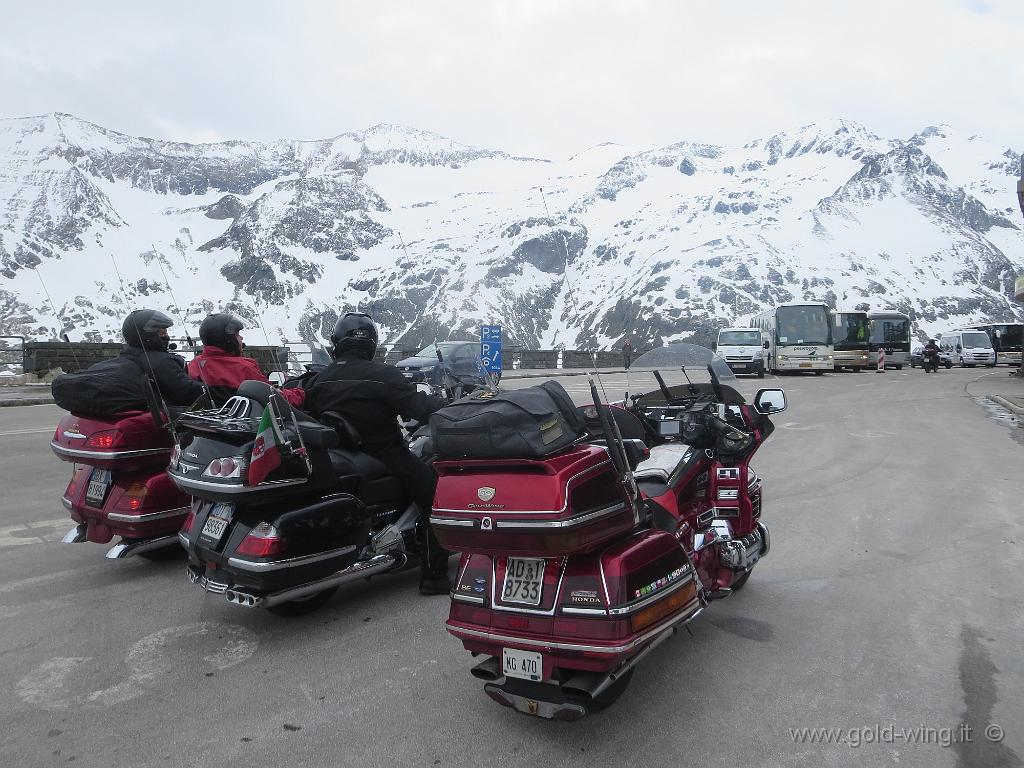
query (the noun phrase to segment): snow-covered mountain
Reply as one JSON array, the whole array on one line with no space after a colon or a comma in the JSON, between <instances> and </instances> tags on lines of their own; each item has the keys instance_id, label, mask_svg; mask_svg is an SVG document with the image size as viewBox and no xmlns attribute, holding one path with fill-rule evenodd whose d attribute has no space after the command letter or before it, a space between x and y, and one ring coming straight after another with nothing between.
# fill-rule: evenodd
<instances>
[{"instance_id":1,"label":"snow-covered mountain","mask_svg":"<svg viewBox=\"0 0 1024 768\"><path fill-rule=\"evenodd\" d=\"M898 308L914 316L920 333L934 333L972 320L1024 318L1011 296L1013 277L1024 270L1024 234L1014 191L1021 152L934 126L906 139L882 138L847 120L811 125L734 147L682 142L657 149L604 144L557 163L471 147L428 132L388 125L317 141L238 142L192 145L129 137L60 113L0 121L0 333L47 337L63 326L73 339L113 340L128 307L157 306L194 329L206 313L226 307L264 325L273 339L325 339L338 313L358 307L377 318L388 341L410 347L439 338L474 336L480 322L503 322L508 342L533 347L606 348L630 333L639 344L706 335L783 300L816 299L840 307Z\"/></svg>"}]
</instances>

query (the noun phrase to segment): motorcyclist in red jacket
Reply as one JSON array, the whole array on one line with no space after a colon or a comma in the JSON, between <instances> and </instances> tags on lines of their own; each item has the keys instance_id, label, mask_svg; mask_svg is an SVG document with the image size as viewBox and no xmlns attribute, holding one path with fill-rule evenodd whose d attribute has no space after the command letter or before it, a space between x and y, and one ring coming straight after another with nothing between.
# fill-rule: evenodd
<instances>
[{"instance_id":1,"label":"motorcyclist in red jacket","mask_svg":"<svg viewBox=\"0 0 1024 768\"><path fill-rule=\"evenodd\" d=\"M205 384L210 391L216 404L221 405L234 394L242 381L253 380L270 383L268 378L253 359L241 357L243 346L240 331L246 327L243 320L231 313L210 314L202 323L199 331L204 350L188 364L188 375ZM295 407L302 407L305 395L304 390L295 388L279 390L287 401Z\"/></svg>"}]
</instances>

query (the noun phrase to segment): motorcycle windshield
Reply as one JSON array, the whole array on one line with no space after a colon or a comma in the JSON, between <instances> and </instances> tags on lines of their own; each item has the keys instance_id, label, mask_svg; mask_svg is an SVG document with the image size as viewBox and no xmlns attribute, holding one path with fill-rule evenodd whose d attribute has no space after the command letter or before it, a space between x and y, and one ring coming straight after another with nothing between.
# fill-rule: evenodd
<instances>
[{"instance_id":1,"label":"motorcycle windshield","mask_svg":"<svg viewBox=\"0 0 1024 768\"><path fill-rule=\"evenodd\" d=\"M653 373L659 372L669 391L669 398L673 400L691 398L695 394L689 390L692 382L699 396L720 400L714 391L712 372L721 388L722 400L728 403L739 404L745 402L732 386L737 378L723 358L708 348L690 343L679 342L655 348L638 357L631 365L629 372L631 386L646 392L637 403L643 405L653 405L667 401ZM642 376L642 384L636 380Z\"/></svg>"}]
</instances>

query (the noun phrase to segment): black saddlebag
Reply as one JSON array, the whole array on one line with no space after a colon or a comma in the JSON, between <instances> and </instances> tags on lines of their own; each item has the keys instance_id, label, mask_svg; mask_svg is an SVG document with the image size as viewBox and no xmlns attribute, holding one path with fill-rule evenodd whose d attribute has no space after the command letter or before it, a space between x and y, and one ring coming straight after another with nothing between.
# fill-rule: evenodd
<instances>
[{"instance_id":1,"label":"black saddlebag","mask_svg":"<svg viewBox=\"0 0 1024 768\"><path fill-rule=\"evenodd\" d=\"M439 457L448 459L467 458L473 459L540 458L563 450L582 435L585 423L564 388L558 382L547 382L540 385L493 395L487 392L475 392L434 413L429 422L434 449Z\"/></svg>"},{"instance_id":2,"label":"black saddlebag","mask_svg":"<svg viewBox=\"0 0 1024 768\"><path fill-rule=\"evenodd\" d=\"M143 373L135 362L119 357L99 362L84 371L59 374L51 384L51 393L58 406L72 413L83 416L108 417L122 412L147 409L147 403L143 386Z\"/></svg>"}]
</instances>

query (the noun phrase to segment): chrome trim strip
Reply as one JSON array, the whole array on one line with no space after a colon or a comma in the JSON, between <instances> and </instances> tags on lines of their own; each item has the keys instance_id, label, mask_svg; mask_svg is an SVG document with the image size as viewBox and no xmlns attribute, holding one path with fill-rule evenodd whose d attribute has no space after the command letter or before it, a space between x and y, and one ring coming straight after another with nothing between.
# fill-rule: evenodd
<instances>
[{"instance_id":1,"label":"chrome trim strip","mask_svg":"<svg viewBox=\"0 0 1024 768\"><path fill-rule=\"evenodd\" d=\"M479 605L485 604L485 598L476 596L466 595L457 592L453 592L451 596L453 600Z\"/></svg>"},{"instance_id":2,"label":"chrome trim strip","mask_svg":"<svg viewBox=\"0 0 1024 768\"><path fill-rule=\"evenodd\" d=\"M473 527L475 523L475 520L439 518L432 516L428 519L431 525L435 525L454 527Z\"/></svg>"},{"instance_id":3,"label":"chrome trim strip","mask_svg":"<svg viewBox=\"0 0 1024 768\"><path fill-rule=\"evenodd\" d=\"M588 523L596 519L607 516L625 509L625 504L616 503L585 514L559 521L517 521L495 520L494 524L496 528L513 529L558 529L569 528Z\"/></svg>"},{"instance_id":4,"label":"chrome trim strip","mask_svg":"<svg viewBox=\"0 0 1024 768\"><path fill-rule=\"evenodd\" d=\"M178 486L189 490L210 491L215 491L226 494L242 494L276 488L305 484L309 478L298 478L263 482L256 486L248 486L237 484L226 485L207 481L195 480L183 476L175 472L168 470L168 474Z\"/></svg>"},{"instance_id":5,"label":"chrome trim strip","mask_svg":"<svg viewBox=\"0 0 1024 768\"><path fill-rule=\"evenodd\" d=\"M50 444L53 451L59 455L63 455L80 458L105 459L119 459L133 457L139 457L164 453L169 455L172 447L133 450L127 451L100 451L69 448L60 445L52 440Z\"/></svg>"},{"instance_id":6,"label":"chrome trim strip","mask_svg":"<svg viewBox=\"0 0 1024 768\"><path fill-rule=\"evenodd\" d=\"M141 514L137 515L118 513L107 513L107 519L126 522L144 522L187 514L191 506L186 506L168 510Z\"/></svg>"},{"instance_id":7,"label":"chrome trim strip","mask_svg":"<svg viewBox=\"0 0 1024 768\"><path fill-rule=\"evenodd\" d=\"M594 616L608 616L608 611L602 608L585 608L563 607L561 613L569 615Z\"/></svg>"},{"instance_id":8,"label":"chrome trim strip","mask_svg":"<svg viewBox=\"0 0 1024 768\"><path fill-rule=\"evenodd\" d=\"M242 570L260 572L275 570L304 565L318 562L349 553L356 550L355 544L322 553L297 557L284 560L261 562L234 557L228 558L228 564Z\"/></svg>"},{"instance_id":9,"label":"chrome trim strip","mask_svg":"<svg viewBox=\"0 0 1024 768\"><path fill-rule=\"evenodd\" d=\"M467 636L473 639L480 639L501 644L522 645L559 650L584 651L616 654L633 649L677 623L694 617L686 611L694 606L700 606L700 599L696 598L683 607L683 612L678 616L644 633L628 643L616 646L599 646L554 642L494 633L446 625L447 631L456 636Z\"/></svg>"},{"instance_id":10,"label":"chrome trim strip","mask_svg":"<svg viewBox=\"0 0 1024 768\"><path fill-rule=\"evenodd\" d=\"M177 534L179 541L179 543L187 549L190 545L189 539L185 533L180 532Z\"/></svg>"},{"instance_id":11,"label":"chrome trim strip","mask_svg":"<svg viewBox=\"0 0 1024 768\"><path fill-rule=\"evenodd\" d=\"M73 507L73 502L66 497L62 497L61 501L64 508L70 511Z\"/></svg>"},{"instance_id":12,"label":"chrome trim strip","mask_svg":"<svg viewBox=\"0 0 1024 768\"><path fill-rule=\"evenodd\" d=\"M608 610L609 614L615 616L629 615L673 593L679 589L693 582L694 578L692 572L673 583L667 589L642 598L638 601L633 602L617 608L612 608Z\"/></svg>"},{"instance_id":13,"label":"chrome trim strip","mask_svg":"<svg viewBox=\"0 0 1024 768\"><path fill-rule=\"evenodd\" d=\"M77 432L63 431L63 436L70 439L85 439L89 436Z\"/></svg>"}]
</instances>

